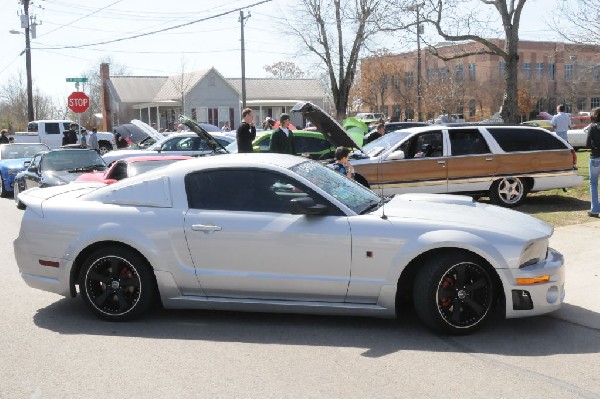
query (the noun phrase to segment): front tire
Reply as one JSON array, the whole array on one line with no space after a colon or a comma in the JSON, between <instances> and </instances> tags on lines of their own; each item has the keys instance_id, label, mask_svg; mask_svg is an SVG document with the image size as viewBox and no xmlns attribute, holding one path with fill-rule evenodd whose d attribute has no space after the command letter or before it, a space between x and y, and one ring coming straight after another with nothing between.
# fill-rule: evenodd
<instances>
[{"instance_id":1,"label":"front tire","mask_svg":"<svg viewBox=\"0 0 600 399\"><path fill-rule=\"evenodd\" d=\"M520 205L525 199L527 194L528 188L525 182L519 178L511 177L505 177L494 182L490 189L490 198L492 203L501 206L511 208Z\"/></svg>"},{"instance_id":2,"label":"front tire","mask_svg":"<svg viewBox=\"0 0 600 399\"><path fill-rule=\"evenodd\" d=\"M4 179L0 176L0 197L4 198L8 196L8 192L5 185Z\"/></svg>"},{"instance_id":3,"label":"front tire","mask_svg":"<svg viewBox=\"0 0 600 399\"><path fill-rule=\"evenodd\" d=\"M17 181L15 180L13 185L14 187L13 195L14 197L15 204L18 209L22 210L26 209L26 205L21 202L18 198L19 190L19 185Z\"/></svg>"},{"instance_id":4,"label":"front tire","mask_svg":"<svg viewBox=\"0 0 600 399\"><path fill-rule=\"evenodd\" d=\"M482 327L489 317L494 299L494 289L492 279L487 267L481 260L469 254L458 252L444 252L429 259L417 274L413 294L413 299L416 312L422 321L430 328L436 331L448 334L457 335L468 334Z\"/></svg>"},{"instance_id":5,"label":"front tire","mask_svg":"<svg viewBox=\"0 0 600 399\"><path fill-rule=\"evenodd\" d=\"M148 311L154 300L156 293L155 282L150 268L146 261L138 253L125 248L113 246L97 250L86 259L81 271L79 281L79 288L84 301L95 314L100 318L111 321L122 321L134 319Z\"/></svg>"}]
</instances>

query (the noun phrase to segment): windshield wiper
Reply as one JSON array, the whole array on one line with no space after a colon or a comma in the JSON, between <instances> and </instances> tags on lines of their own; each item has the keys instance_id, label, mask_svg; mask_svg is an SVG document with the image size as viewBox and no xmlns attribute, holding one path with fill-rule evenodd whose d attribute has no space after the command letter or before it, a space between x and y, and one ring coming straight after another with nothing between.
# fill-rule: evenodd
<instances>
[{"instance_id":1,"label":"windshield wiper","mask_svg":"<svg viewBox=\"0 0 600 399\"><path fill-rule=\"evenodd\" d=\"M99 170L105 170L107 166L100 164L95 164L97 165L92 165L83 167L79 167L68 170L69 173L73 173L84 172Z\"/></svg>"},{"instance_id":2,"label":"windshield wiper","mask_svg":"<svg viewBox=\"0 0 600 399\"><path fill-rule=\"evenodd\" d=\"M379 208L392 199L392 196L388 197L386 197L377 202L373 203L363 210L360 214L365 214L375 210Z\"/></svg>"}]
</instances>

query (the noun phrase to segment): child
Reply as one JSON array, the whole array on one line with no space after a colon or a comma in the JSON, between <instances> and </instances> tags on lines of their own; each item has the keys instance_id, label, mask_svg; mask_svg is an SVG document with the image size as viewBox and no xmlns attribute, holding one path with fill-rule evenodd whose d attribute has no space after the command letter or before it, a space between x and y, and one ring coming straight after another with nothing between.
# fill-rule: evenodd
<instances>
[{"instance_id":1,"label":"child","mask_svg":"<svg viewBox=\"0 0 600 399\"><path fill-rule=\"evenodd\" d=\"M82 128L81 133L81 140L80 138L81 143L81 147L83 148L87 148L87 133L86 129Z\"/></svg>"},{"instance_id":2,"label":"child","mask_svg":"<svg viewBox=\"0 0 600 399\"><path fill-rule=\"evenodd\" d=\"M346 147L341 146L336 149L335 153L336 163L333 164L333 169L343 174L352 179L354 178L354 170L352 166L349 162L349 158L350 150Z\"/></svg>"}]
</instances>

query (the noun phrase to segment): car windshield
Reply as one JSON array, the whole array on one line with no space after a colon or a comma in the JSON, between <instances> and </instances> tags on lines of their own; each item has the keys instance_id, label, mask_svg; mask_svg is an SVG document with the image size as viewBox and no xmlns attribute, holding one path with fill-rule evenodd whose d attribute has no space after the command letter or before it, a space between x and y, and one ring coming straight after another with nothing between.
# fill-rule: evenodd
<instances>
[{"instance_id":1,"label":"car windshield","mask_svg":"<svg viewBox=\"0 0 600 399\"><path fill-rule=\"evenodd\" d=\"M1 147L0 159L12 159L29 158L33 157L37 153L43 151L48 150L48 147L42 144L33 144L29 145L19 144L8 144Z\"/></svg>"},{"instance_id":2,"label":"car windshield","mask_svg":"<svg viewBox=\"0 0 600 399\"><path fill-rule=\"evenodd\" d=\"M128 169L128 177L135 176L160 167L179 161L179 159L167 159L163 160L153 160L133 162L129 164Z\"/></svg>"},{"instance_id":3,"label":"car windshield","mask_svg":"<svg viewBox=\"0 0 600 399\"><path fill-rule=\"evenodd\" d=\"M412 134L412 131L402 130L388 133L377 139L369 143L362 147L364 152L371 157L378 156L383 152L393 147L398 143L403 140L407 137Z\"/></svg>"},{"instance_id":4,"label":"car windshield","mask_svg":"<svg viewBox=\"0 0 600 399\"><path fill-rule=\"evenodd\" d=\"M376 205L380 204L381 200L375 193L338 172L312 161L308 161L294 166L290 169L300 176L308 180L357 213L360 214L369 209L373 209Z\"/></svg>"},{"instance_id":5,"label":"car windshield","mask_svg":"<svg viewBox=\"0 0 600 399\"><path fill-rule=\"evenodd\" d=\"M100 155L95 150L64 150L62 151L51 151L43 156L41 164L42 170L60 171L84 169L106 170L106 164Z\"/></svg>"}]
</instances>

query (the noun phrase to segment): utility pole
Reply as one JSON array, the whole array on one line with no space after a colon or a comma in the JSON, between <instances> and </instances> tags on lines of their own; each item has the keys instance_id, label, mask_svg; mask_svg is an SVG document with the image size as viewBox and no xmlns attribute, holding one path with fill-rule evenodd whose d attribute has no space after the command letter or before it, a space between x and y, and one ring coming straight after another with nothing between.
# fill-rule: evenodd
<instances>
[{"instance_id":1,"label":"utility pole","mask_svg":"<svg viewBox=\"0 0 600 399\"><path fill-rule=\"evenodd\" d=\"M420 36L423 32L422 31L422 27L420 19L420 8L424 6L424 3L417 3L408 7L409 11L416 11L417 41L417 107L418 121L421 122L423 121L422 112L422 78L421 55Z\"/></svg>"},{"instance_id":2,"label":"utility pole","mask_svg":"<svg viewBox=\"0 0 600 399\"><path fill-rule=\"evenodd\" d=\"M241 24L241 75L242 97L242 109L246 108L246 93L245 70L245 50L244 29L244 24L247 19L251 17L250 11L247 16L244 16L244 11L241 10L240 13L239 21Z\"/></svg>"},{"instance_id":3,"label":"utility pole","mask_svg":"<svg viewBox=\"0 0 600 399\"><path fill-rule=\"evenodd\" d=\"M26 63L27 89L27 104L28 122L35 120L33 101L32 81L31 58L30 35L30 23L31 19L29 15L29 8L30 0L20 0L23 5L23 13L21 16L21 24L25 29L25 35L26 45L25 49Z\"/></svg>"}]
</instances>

